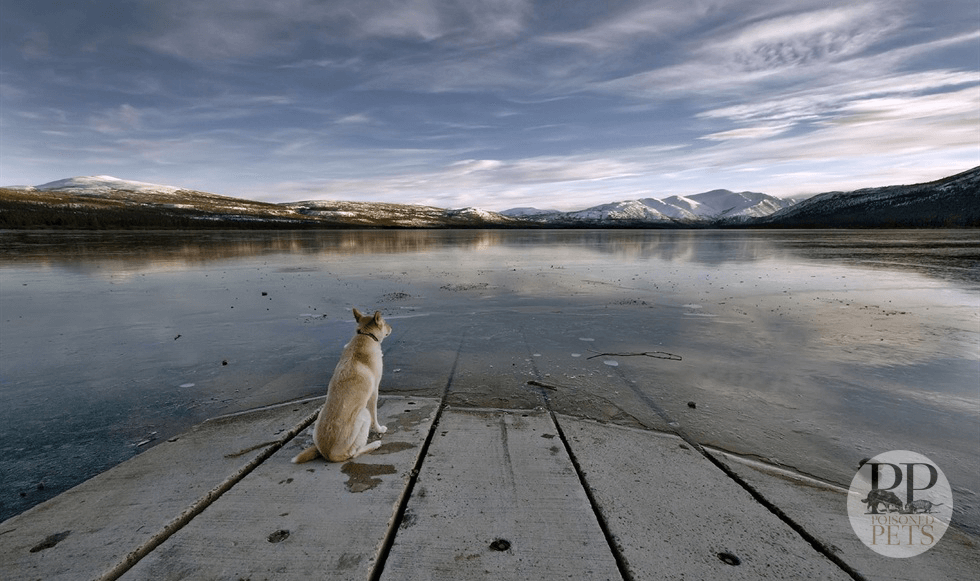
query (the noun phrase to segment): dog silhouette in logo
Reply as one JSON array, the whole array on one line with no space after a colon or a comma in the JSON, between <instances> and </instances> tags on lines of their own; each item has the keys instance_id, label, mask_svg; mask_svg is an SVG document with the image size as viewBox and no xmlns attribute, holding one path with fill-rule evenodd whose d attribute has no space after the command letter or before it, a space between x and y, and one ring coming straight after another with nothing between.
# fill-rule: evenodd
<instances>
[{"instance_id":1,"label":"dog silhouette in logo","mask_svg":"<svg viewBox=\"0 0 980 581\"><path fill-rule=\"evenodd\" d=\"M904 505L898 497L893 492L885 490L875 489L870 491L866 499L862 499L861 502L867 504L871 514L878 514L879 505L885 505L886 511L891 512L896 510L901 511Z\"/></svg>"},{"instance_id":2,"label":"dog silhouette in logo","mask_svg":"<svg viewBox=\"0 0 980 581\"><path fill-rule=\"evenodd\" d=\"M933 513L932 508L938 506L942 506L943 503L932 503L931 501L924 499L919 499L908 503L905 507L904 513L908 514L925 513Z\"/></svg>"}]
</instances>

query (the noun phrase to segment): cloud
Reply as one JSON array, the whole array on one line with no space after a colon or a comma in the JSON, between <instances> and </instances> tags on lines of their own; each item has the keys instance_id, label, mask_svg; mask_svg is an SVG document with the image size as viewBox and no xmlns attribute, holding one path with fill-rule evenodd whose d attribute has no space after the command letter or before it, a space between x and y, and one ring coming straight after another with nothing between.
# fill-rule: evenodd
<instances>
[{"instance_id":1,"label":"cloud","mask_svg":"<svg viewBox=\"0 0 980 581\"><path fill-rule=\"evenodd\" d=\"M840 59L860 53L898 27L901 20L892 14L887 6L874 3L866 3L847 6L807 11L795 14L769 18L742 28L731 37L706 48L706 52L722 58L726 56L743 71L783 69L823 61Z\"/></svg>"},{"instance_id":2,"label":"cloud","mask_svg":"<svg viewBox=\"0 0 980 581\"><path fill-rule=\"evenodd\" d=\"M575 30L546 34L539 37L537 41L542 43L573 46L597 52L606 52L632 49L637 43L664 36L668 34L675 35L704 15L705 9L692 2L659 3L655 6L643 5L611 16L599 22Z\"/></svg>"},{"instance_id":3,"label":"cloud","mask_svg":"<svg viewBox=\"0 0 980 581\"><path fill-rule=\"evenodd\" d=\"M750 127L730 130L709 134L701 137L701 139L719 141L735 139L758 139L771 137L783 133L791 128L792 124L784 124L782 125Z\"/></svg>"},{"instance_id":4,"label":"cloud","mask_svg":"<svg viewBox=\"0 0 980 581\"><path fill-rule=\"evenodd\" d=\"M977 32L955 34L892 47L885 41L898 35L907 18L899 11L873 3L854 5L751 18L732 24L725 34L715 34L680 62L592 85L595 90L658 102L693 97L692 105L704 107L693 118L704 122L700 140L720 144L710 149L706 163L739 165L764 161L768 155L775 161L839 158L842 151L862 157L896 155L916 149L963 147L963 128L978 121L973 102L980 78L975 71L947 68L907 71L909 62L961 43L976 41ZM737 151L719 146L725 142L737 143Z\"/></svg>"},{"instance_id":5,"label":"cloud","mask_svg":"<svg viewBox=\"0 0 980 581\"><path fill-rule=\"evenodd\" d=\"M482 159L468 159L436 165L420 165L413 171L402 171L392 175L320 180L294 181L276 186L285 193L276 196L278 201L302 199L353 199L373 201L399 201L446 207L480 206L501 209L530 196L553 197L556 190L562 191L562 200L556 204L565 207L586 207L598 188L612 195L628 195L637 191L631 186L616 189L618 183L640 176L644 169L642 161L617 159L618 151L566 156L543 156L510 160ZM549 203L553 207L556 203L553 198Z\"/></svg>"},{"instance_id":6,"label":"cloud","mask_svg":"<svg viewBox=\"0 0 980 581\"><path fill-rule=\"evenodd\" d=\"M719 187L764 191L778 195L810 194L828 190L932 180L980 164L976 147L980 94L975 87L958 88L953 90L848 99L834 105L833 116L818 116L805 131L791 131L793 123L753 125L706 135L700 145L677 144L601 150L569 155L547 155L514 159L466 159L431 165L432 155L423 154L414 168L391 175L307 181L307 196L341 199L402 200L447 207L480 205L499 210L518 205L559 206L565 209L581 208L604 201L694 193ZM757 111L728 110L723 114L755 122L762 114ZM782 115L797 123L800 113L790 110ZM937 75L946 83L959 77ZM924 77L920 86L933 86Z\"/></svg>"},{"instance_id":7,"label":"cloud","mask_svg":"<svg viewBox=\"0 0 980 581\"><path fill-rule=\"evenodd\" d=\"M426 41L430 41L440 37L445 33L441 16L436 6L430 0L407 0L403 2L388 3L384 10L378 10L368 2L363 2L356 6L347 7L353 13L355 21L359 23L359 34L376 37L420 39Z\"/></svg>"},{"instance_id":8,"label":"cloud","mask_svg":"<svg viewBox=\"0 0 980 581\"><path fill-rule=\"evenodd\" d=\"M925 72L852 78L833 84L797 87L765 98L700 112L697 116L704 119L723 119L738 123L791 124L831 119L864 100L892 96L905 96L910 97L930 93L943 93L954 91L959 87L980 83L980 78L972 72L935 70Z\"/></svg>"},{"instance_id":9,"label":"cloud","mask_svg":"<svg viewBox=\"0 0 980 581\"><path fill-rule=\"evenodd\" d=\"M141 128L142 124L143 112L128 104L124 104L117 107L93 116L89 119L89 124L96 132L113 134L133 131Z\"/></svg>"},{"instance_id":10,"label":"cloud","mask_svg":"<svg viewBox=\"0 0 980 581\"><path fill-rule=\"evenodd\" d=\"M555 184L569 182L591 182L620 179L638 175L641 170L636 164L612 157L606 157L602 155L589 154L587 155L555 156L544 156L507 162L495 168L497 173L492 177L497 183L516 184Z\"/></svg>"},{"instance_id":11,"label":"cloud","mask_svg":"<svg viewBox=\"0 0 980 581\"><path fill-rule=\"evenodd\" d=\"M452 163L449 167L455 174L458 170L460 176L477 172L497 170L503 166L503 162L496 160L483 160L470 159Z\"/></svg>"},{"instance_id":12,"label":"cloud","mask_svg":"<svg viewBox=\"0 0 980 581\"><path fill-rule=\"evenodd\" d=\"M26 33L24 38L19 47L24 59L28 61L42 60L50 57L50 39L48 33L42 30L36 30Z\"/></svg>"},{"instance_id":13,"label":"cloud","mask_svg":"<svg viewBox=\"0 0 980 581\"><path fill-rule=\"evenodd\" d=\"M290 53L311 40L328 45L339 45L360 39L386 39L416 41L426 43L442 40L464 45L494 42L517 35L523 30L530 5L526 0L396 0L373 2L358 0L334 0L327 2L312 0L279 0L275 2L243 2L236 0L175 0L163 3L144 0L152 26L147 30L136 31L130 36L133 42L159 52L187 59L203 61ZM321 66L339 62L334 57L319 57L300 61Z\"/></svg>"},{"instance_id":14,"label":"cloud","mask_svg":"<svg viewBox=\"0 0 980 581\"><path fill-rule=\"evenodd\" d=\"M456 44L466 45L500 41L514 37L523 30L530 5L526 0L396 0L388 2L364 2L360 0L334 3L340 5L333 16L344 12L352 17L350 34L361 37L418 40L428 42L443 40Z\"/></svg>"},{"instance_id":15,"label":"cloud","mask_svg":"<svg viewBox=\"0 0 980 581\"><path fill-rule=\"evenodd\" d=\"M856 100L843 104L833 117L819 121L808 131L708 150L704 155L712 155L714 163L721 165L796 163L878 159L877 165L885 167L889 158L946 151L950 157L964 160L960 171L969 168L968 153L972 150L974 160L978 157L976 148L980 118L980 92L973 87L941 93L884 97Z\"/></svg>"},{"instance_id":16,"label":"cloud","mask_svg":"<svg viewBox=\"0 0 980 581\"><path fill-rule=\"evenodd\" d=\"M873 4L867 3L851 7L810 11L755 20L743 17L742 22L730 26L725 30L710 30L701 37L686 41L692 47L681 60L667 65L596 83L593 88L601 91L660 100L694 93L725 94L755 96L781 86L791 86L801 82L815 84L833 73L836 66L858 56L872 45L897 29L900 18Z\"/></svg>"},{"instance_id":17,"label":"cloud","mask_svg":"<svg viewBox=\"0 0 980 581\"><path fill-rule=\"evenodd\" d=\"M216 0L212 2L177 1L164 3L146 2L146 9L154 26L148 30L131 31L130 38L132 42L158 52L193 60L214 60L253 55L278 50L287 38L279 34L283 27L299 23L294 21L295 17L303 18L302 2L286 1L261 7ZM294 17L288 15L295 9Z\"/></svg>"},{"instance_id":18,"label":"cloud","mask_svg":"<svg viewBox=\"0 0 980 581\"><path fill-rule=\"evenodd\" d=\"M353 57L339 58L333 58L329 57L323 58L305 58L301 60L280 65L276 68L285 69L295 69L318 68L340 70L357 70L366 66L364 59L358 56Z\"/></svg>"},{"instance_id":19,"label":"cloud","mask_svg":"<svg viewBox=\"0 0 980 581\"><path fill-rule=\"evenodd\" d=\"M975 87L954 91L909 97L895 96L872 98L852 101L843 108L840 116L831 123L835 125L872 124L913 124L922 121L933 121L936 128L947 125L959 136L961 129L968 129L973 138L977 137L978 126L975 122L980 121L980 91ZM938 141L943 136L934 134L927 136L919 136L916 141ZM971 139L970 141L940 143L936 145L963 145L977 142ZM902 135L896 131L895 135Z\"/></svg>"},{"instance_id":20,"label":"cloud","mask_svg":"<svg viewBox=\"0 0 980 581\"><path fill-rule=\"evenodd\" d=\"M336 120L336 124L362 124L373 123L374 121L369 115L362 113L353 113L355 114L346 115L341 117Z\"/></svg>"}]
</instances>

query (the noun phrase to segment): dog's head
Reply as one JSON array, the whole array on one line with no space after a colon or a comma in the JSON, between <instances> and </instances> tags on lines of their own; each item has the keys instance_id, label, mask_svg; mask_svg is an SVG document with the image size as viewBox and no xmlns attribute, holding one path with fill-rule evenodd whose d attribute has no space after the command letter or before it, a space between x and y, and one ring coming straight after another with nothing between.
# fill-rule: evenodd
<instances>
[{"instance_id":1,"label":"dog's head","mask_svg":"<svg viewBox=\"0 0 980 581\"><path fill-rule=\"evenodd\" d=\"M357 308L353 308L353 313L358 326L358 332L370 334L379 340L383 339L391 334L392 330L390 325L382 318L380 311L376 311L373 315L363 315Z\"/></svg>"}]
</instances>

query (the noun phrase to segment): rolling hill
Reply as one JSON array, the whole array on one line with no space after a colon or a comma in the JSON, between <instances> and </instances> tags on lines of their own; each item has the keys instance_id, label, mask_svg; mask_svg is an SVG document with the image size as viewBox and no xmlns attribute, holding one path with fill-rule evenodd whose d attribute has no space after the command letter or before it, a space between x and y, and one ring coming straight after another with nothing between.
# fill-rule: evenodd
<instances>
[{"instance_id":1,"label":"rolling hill","mask_svg":"<svg viewBox=\"0 0 980 581\"><path fill-rule=\"evenodd\" d=\"M81 176L38 185L0 188L0 228L131 229L282 228L650 228L756 227L761 228L980 227L980 166L934 182L819 194L802 201L780 198L757 192L733 192L721 189L694 195L619 201L571 212L519 207L499 213L477 208L447 209L420 205L368 202L315 200L277 204L230 197L177 187L125 180L109 176Z\"/></svg>"}]
</instances>

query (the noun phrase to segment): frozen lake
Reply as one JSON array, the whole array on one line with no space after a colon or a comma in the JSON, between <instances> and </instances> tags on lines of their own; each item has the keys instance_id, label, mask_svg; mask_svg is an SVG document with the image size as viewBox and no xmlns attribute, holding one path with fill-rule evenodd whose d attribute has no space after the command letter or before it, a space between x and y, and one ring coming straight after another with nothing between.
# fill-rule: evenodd
<instances>
[{"instance_id":1,"label":"frozen lake","mask_svg":"<svg viewBox=\"0 0 980 581\"><path fill-rule=\"evenodd\" d=\"M383 392L445 397L454 406L535 407L548 399L556 411L669 431L671 421L697 441L847 486L862 459L897 448L923 453L939 465L954 488L957 522L980 533L980 237L976 231L652 231L406 231L90 233L0 232L0 519L6 519L212 416L323 393L339 351L353 331L351 307L382 311L395 329L385 345ZM639 354L659 351L680 356L673 361Z\"/></svg>"}]
</instances>

